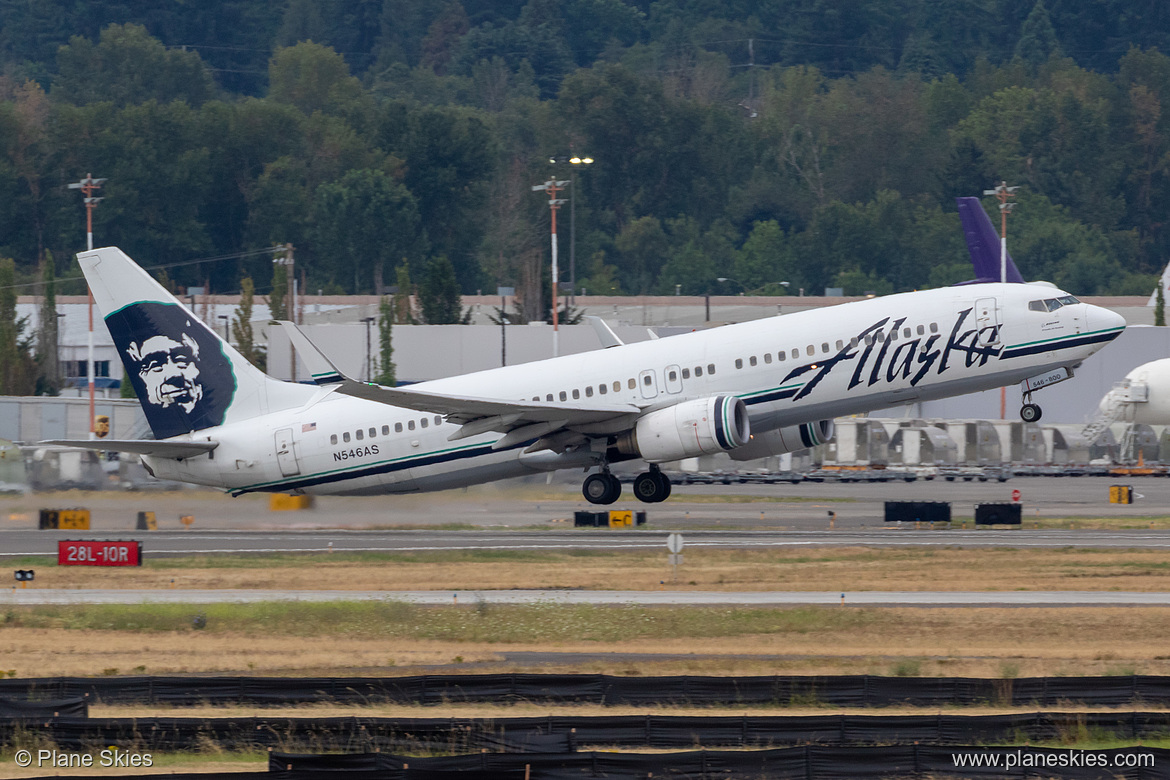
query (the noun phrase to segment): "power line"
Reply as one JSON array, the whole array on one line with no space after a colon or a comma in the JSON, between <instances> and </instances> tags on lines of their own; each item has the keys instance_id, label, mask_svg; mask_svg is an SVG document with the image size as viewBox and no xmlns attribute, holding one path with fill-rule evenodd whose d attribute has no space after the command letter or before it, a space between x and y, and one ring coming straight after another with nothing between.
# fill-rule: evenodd
<instances>
[{"instance_id":1,"label":"power line","mask_svg":"<svg viewBox=\"0 0 1170 780\"><path fill-rule=\"evenodd\" d=\"M152 271L196 265L212 262L219 262L225 260L241 259L279 252L284 253L285 246L275 246L266 248L242 252L155 265L147 267L142 265L143 270ZM0 286L0 289L15 289L41 286L44 281L35 281L4 286ZM74 276L70 277L58 277L54 279L54 284L59 283L77 281L84 281L85 276Z\"/></svg>"}]
</instances>

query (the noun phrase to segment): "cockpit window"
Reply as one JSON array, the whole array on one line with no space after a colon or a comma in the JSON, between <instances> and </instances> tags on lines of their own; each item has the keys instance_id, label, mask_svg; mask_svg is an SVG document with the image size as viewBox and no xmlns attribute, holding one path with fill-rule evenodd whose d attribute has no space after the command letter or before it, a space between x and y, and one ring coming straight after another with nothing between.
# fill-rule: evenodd
<instances>
[{"instance_id":1,"label":"cockpit window","mask_svg":"<svg viewBox=\"0 0 1170 780\"><path fill-rule=\"evenodd\" d=\"M1057 298L1030 301L1028 305L1029 311L1050 312L1055 311L1063 306L1079 304L1080 302L1076 297L1068 295Z\"/></svg>"}]
</instances>

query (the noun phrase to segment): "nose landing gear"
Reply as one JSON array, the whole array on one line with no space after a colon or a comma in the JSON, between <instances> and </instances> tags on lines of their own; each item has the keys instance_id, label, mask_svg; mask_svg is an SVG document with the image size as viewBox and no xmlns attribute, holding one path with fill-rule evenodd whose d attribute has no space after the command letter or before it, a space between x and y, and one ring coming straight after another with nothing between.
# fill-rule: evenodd
<instances>
[{"instance_id":1,"label":"nose landing gear","mask_svg":"<svg viewBox=\"0 0 1170 780\"><path fill-rule=\"evenodd\" d=\"M1031 393L1025 393L1023 399L1025 402L1020 411L1020 416L1023 421L1029 423L1034 423L1039 421L1042 416L1042 408L1038 405L1031 402Z\"/></svg>"}]
</instances>

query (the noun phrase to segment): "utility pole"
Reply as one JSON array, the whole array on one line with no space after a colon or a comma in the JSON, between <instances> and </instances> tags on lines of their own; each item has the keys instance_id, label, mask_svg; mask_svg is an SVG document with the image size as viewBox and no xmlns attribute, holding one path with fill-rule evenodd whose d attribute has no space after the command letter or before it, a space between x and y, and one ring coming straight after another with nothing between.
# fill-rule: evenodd
<instances>
[{"instance_id":1,"label":"utility pole","mask_svg":"<svg viewBox=\"0 0 1170 780\"><path fill-rule=\"evenodd\" d=\"M1008 198L1014 197L1019 187L1015 186L1009 187L1004 181L993 189L983 191L983 195L992 195L999 199L1001 216L1001 283L1006 282L1006 260L1007 256L1006 245L1006 231L1007 217L1015 204L1008 202Z\"/></svg>"},{"instance_id":2,"label":"utility pole","mask_svg":"<svg viewBox=\"0 0 1170 780\"><path fill-rule=\"evenodd\" d=\"M87 374L89 405L89 440L96 439L95 418L94 347L94 334L93 311L94 300L92 291L87 282L88 304ZM90 173L84 179L68 185L68 189L79 189L83 192L87 218L87 251L93 251L93 238L92 215L94 209L102 199L94 195L107 179L103 178L95 179Z\"/></svg>"},{"instance_id":3,"label":"utility pole","mask_svg":"<svg viewBox=\"0 0 1170 780\"><path fill-rule=\"evenodd\" d=\"M515 287L497 286L497 293L501 299L500 315L501 333L501 366L506 366L506 329L508 318L506 309L507 299L509 295L515 296Z\"/></svg>"},{"instance_id":4,"label":"utility pole","mask_svg":"<svg viewBox=\"0 0 1170 780\"><path fill-rule=\"evenodd\" d=\"M1001 214L1001 268L1000 283L1006 283L1006 264L1007 260L1006 233L1007 217L1015 204L1008 202L1009 198L1014 197L1018 186L1008 186L1004 180L1001 184L990 190L984 190L983 195L994 195L999 201L999 207ZM1001 387L1001 419L1006 419L1006 387Z\"/></svg>"},{"instance_id":5,"label":"utility pole","mask_svg":"<svg viewBox=\"0 0 1170 780\"><path fill-rule=\"evenodd\" d=\"M551 216L551 243L552 289L553 343L553 357L559 356L559 311L559 278L557 252L557 243L556 220L557 210L566 200L556 198L557 193L564 189L571 183L567 180L560 180L550 179L542 184L531 186L532 191L544 191L548 193Z\"/></svg>"}]
</instances>

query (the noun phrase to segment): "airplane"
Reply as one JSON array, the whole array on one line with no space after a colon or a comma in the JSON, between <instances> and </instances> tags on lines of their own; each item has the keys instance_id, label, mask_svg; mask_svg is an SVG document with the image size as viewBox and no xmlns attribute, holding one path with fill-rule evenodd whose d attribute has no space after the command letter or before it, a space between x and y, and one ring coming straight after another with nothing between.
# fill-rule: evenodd
<instances>
[{"instance_id":1,"label":"airplane","mask_svg":"<svg viewBox=\"0 0 1170 780\"><path fill-rule=\"evenodd\" d=\"M588 472L581 491L591 504L612 504L623 490L610 465L639 458L649 465L633 482L634 497L649 504L667 499L672 487L660 464L714 452L747 460L809 448L832 438L835 417L1025 382L1024 419L1039 418L1040 408L1029 401L1033 390L1071 377L1074 368L1125 330L1123 317L1044 284L984 283L897 294L624 345L613 335L609 348L392 388L346 378L292 323L281 323L314 379L314 385L278 381L253 366L120 250L109 246L77 255L154 435L154 440L53 441L44 443L137 454L153 477L221 488L235 496L255 492L337 495L395 494L439 490L575 467Z\"/></svg>"}]
</instances>

